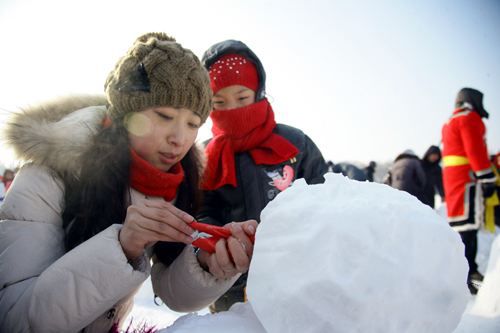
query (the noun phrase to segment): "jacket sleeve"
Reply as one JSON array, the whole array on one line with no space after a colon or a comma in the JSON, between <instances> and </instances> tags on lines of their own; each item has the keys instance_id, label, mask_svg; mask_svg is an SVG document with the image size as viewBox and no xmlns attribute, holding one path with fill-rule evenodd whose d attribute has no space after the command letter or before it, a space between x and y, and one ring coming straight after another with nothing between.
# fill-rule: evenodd
<instances>
[{"instance_id":1,"label":"jacket sleeve","mask_svg":"<svg viewBox=\"0 0 500 333\"><path fill-rule=\"evenodd\" d=\"M0 297L0 331L67 332L79 331L88 325L139 286L148 276L148 267L145 272L136 271L129 265L118 241L118 232L121 226L113 225L69 252L65 253L61 214L63 207L64 189L61 181L47 169L30 165L20 170L0 210L0 282L1 286Z\"/></svg>"},{"instance_id":2,"label":"jacket sleeve","mask_svg":"<svg viewBox=\"0 0 500 333\"><path fill-rule=\"evenodd\" d=\"M308 184L318 184L324 182L324 175L328 170L327 164L326 164L321 152L314 142L305 134L305 145L303 153L303 158L301 168L299 174L297 178L304 178Z\"/></svg>"},{"instance_id":3,"label":"jacket sleeve","mask_svg":"<svg viewBox=\"0 0 500 333\"><path fill-rule=\"evenodd\" d=\"M460 132L465 151L470 164L475 173L479 173L487 169L491 169L491 162L489 161L486 143L484 138L485 134L485 127L480 117L475 112L471 112L470 114L463 118L460 124Z\"/></svg>"},{"instance_id":4,"label":"jacket sleeve","mask_svg":"<svg viewBox=\"0 0 500 333\"><path fill-rule=\"evenodd\" d=\"M167 266L153 258L154 263L152 269L151 278L155 294L160 297L165 304L171 309L178 312L188 312L200 310L215 301L231 287L241 274L238 274L229 279L218 279L208 272L205 271L199 264L192 246L186 246L182 252L171 265Z\"/></svg>"},{"instance_id":5,"label":"jacket sleeve","mask_svg":"<svg viewBox=\"0 0 500 333\"><path fill-rule=\"evenodd\" d=\"M489 161L487 148L485 140L485 132L486 132L484 124L479 115L475 112L471 112L470 114L463 118L460 124L460 131L462 140L467 157L474 173L479 182L495 182L496 178L491 166L491 162Z\"/></svg>"}]
</instances>

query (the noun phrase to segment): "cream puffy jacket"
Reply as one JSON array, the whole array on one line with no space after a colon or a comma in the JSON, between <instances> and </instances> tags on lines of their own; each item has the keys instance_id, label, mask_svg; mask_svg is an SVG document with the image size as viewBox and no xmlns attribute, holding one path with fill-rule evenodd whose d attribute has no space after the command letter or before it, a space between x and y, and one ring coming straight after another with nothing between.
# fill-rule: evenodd
<instances>
[{"instance_id":1,"label":"cream puffy jacket","mask_svg":"<svg viewBox=\"0 0 500 333\"><path fill-rule=\"evenodd\" d=\"M71 159L77 157L78 147L82 147L100 124L105 110L102 106L83 107L99 103L103 99L73 98L55 103L55 109L50 106L28 110L7 129L7 135L19 155L32 161L19 171L0 209L0 332L107 332L115 322L121 325L133 304L133 295L150 274L155 293L173 310L185 312L199 310L214 301L232 285L238 276L227 280L219 280L201 268L191 247L187 246L169 267L157 262L151 267L148 259L143 270L136 270L128 263L117 238L121 224L115 224L65 254L61 213L64 208L64 185L53 170L70 170L78 165ZM43 116L52 112L63 114L51 119ZM131 198L140 197L139 192Z\"/></svg>"}]
</instances>

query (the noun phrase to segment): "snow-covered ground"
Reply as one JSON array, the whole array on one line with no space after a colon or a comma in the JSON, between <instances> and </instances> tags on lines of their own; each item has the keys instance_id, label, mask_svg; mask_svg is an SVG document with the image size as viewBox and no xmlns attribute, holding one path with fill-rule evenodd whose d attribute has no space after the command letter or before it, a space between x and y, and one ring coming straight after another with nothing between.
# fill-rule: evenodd
<instances>
[{"instance_id":1,"label":"snow-covered ground","mask_svg":"<svg viewBox=\"0 0 500 333\"><path fill-rule=\"evenodd\" d=\"M498 227L495 234L488 233L484 231L480 232L477 260L480 272L485 272L485 279L481 288L476 296L471 298L459 324L454 333L496 333L500 332L500 240Z\"/></svg>"},{"instance_id":2,"label":"snow-covered ground","mask_svg":"<svg viewBox=\"0 0 500 333\"><path fill-rule=\"evenodd\" d=\"M226 313L211 316L206 308L196 314L184 314L171 311L165 306L155 306L149 280L143 285L135 299L135 306L130 316L135 324L147 323L168 332L267 332L293 331L305 323L309 330L300 328L300 332L344 332L357 331L390 332L394 331L417 332L420 323L431 320L426 332L483 333L500 333L500 236L481 231L479 235L479 246L477 260L481 272L485 274L484 284L477 296L471 296L460 281L466 271L465 260L454 254L463 250L459 237L445 226L443 207L434 212L407 194L380 184L355 182L337 175L329 178L325 185L308 186L304 184L296 184L275 199L263 213L250 273L248 293L252 304L239 304ZM299 260L308 269L298 270L286 260ZM372 273L359 274L348 267L360 267ZM307 224L301 222L311 218L316 222ZM391 270L384 269L385 263L391 263ZM308 311L308 317L304 318L298 314ZM325 314L329 314L324 323L319 323ZM381 323L380 316L387 318Z\"/></svg>"}]
</instances>

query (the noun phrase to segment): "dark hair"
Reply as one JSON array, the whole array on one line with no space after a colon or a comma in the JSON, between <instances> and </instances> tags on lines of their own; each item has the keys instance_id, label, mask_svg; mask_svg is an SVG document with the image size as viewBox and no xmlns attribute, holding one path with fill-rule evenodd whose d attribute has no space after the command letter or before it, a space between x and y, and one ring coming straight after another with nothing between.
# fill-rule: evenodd
<instances>
[{"instance_id":1,"label":"dark hair","mask_svg":"<svg viewBox=\"0 0 500 333\"><path fill-rule=\"evenodd\" d=\"M66 206L63 215L63 226L65 230L65 245L67 252L113 224L122 224L125 218L129 200L127 193L129 188L130 146L127 130L124 125L123 119L114 120L110 127L104 128L94 137L92 142L82 156L81 172L77 177L65 176L63 177L66 188L65 197ZM201 175L201 163L197 148L193 145L181 162L185 172L185 178L179 188L176 203L177 207L191 214L195 214L201 202L201 192L198 187Z\"/></svg>"},{"instance_id":2,"label":"dark hair","mask_svg":"<svg viewBox=\"0 0 500 333\"><path fill-rule=\"evenodd\" d=\"M442 157L441 151L439 147L435 145L431 145L424 154L422 160L428 162L428 160L431 154L437 154L438 156L438 157L437 161L432 164L436 164L439 163Z\"/></svg>"},{"instance_id":3,"label":"dark hair","mask_svg":"<svg viewBox=\"0 0 500 333\"><path fill-rule=\"evenodd\" d=\"M182 165L185 172L185 180L180 184L176 201L175 206L195 217L198 212L202 201L202 193L199 188L201 177L202 164L199 150L193 146L189 151L181 162ZM154 253L161 262L168 265L181 253L185 246L184 243L165 242L161 241L156 243L154 246Z\"/></svg>"}]
</instances>

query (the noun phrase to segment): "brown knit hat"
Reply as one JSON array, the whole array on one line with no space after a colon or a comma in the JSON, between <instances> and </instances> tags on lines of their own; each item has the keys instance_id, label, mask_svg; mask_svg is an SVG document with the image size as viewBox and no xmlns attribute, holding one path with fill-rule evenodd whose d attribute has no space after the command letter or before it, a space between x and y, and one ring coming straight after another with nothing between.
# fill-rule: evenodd
<instances>
[{"instance_id":1,"label":"brown knit hat","mask_svg":"<svg viewBox=\"0 0 500 333\"><path fill-rule=\"evenodd\" d=\"M189 50L184 48L172 38L163 33L148 33L139 37L124 57L119 60L114 69L108 76L105 85L105 90L109 105L108 110L111 118L122 118L131 112L138 112L150 107L161 106L168 106L176 108L188 108L201 117L203 123L207 118L211 109L211 101L212 93L210 87L210 81L207 73L197 57Z\"/></svg>"}]
</instances>

